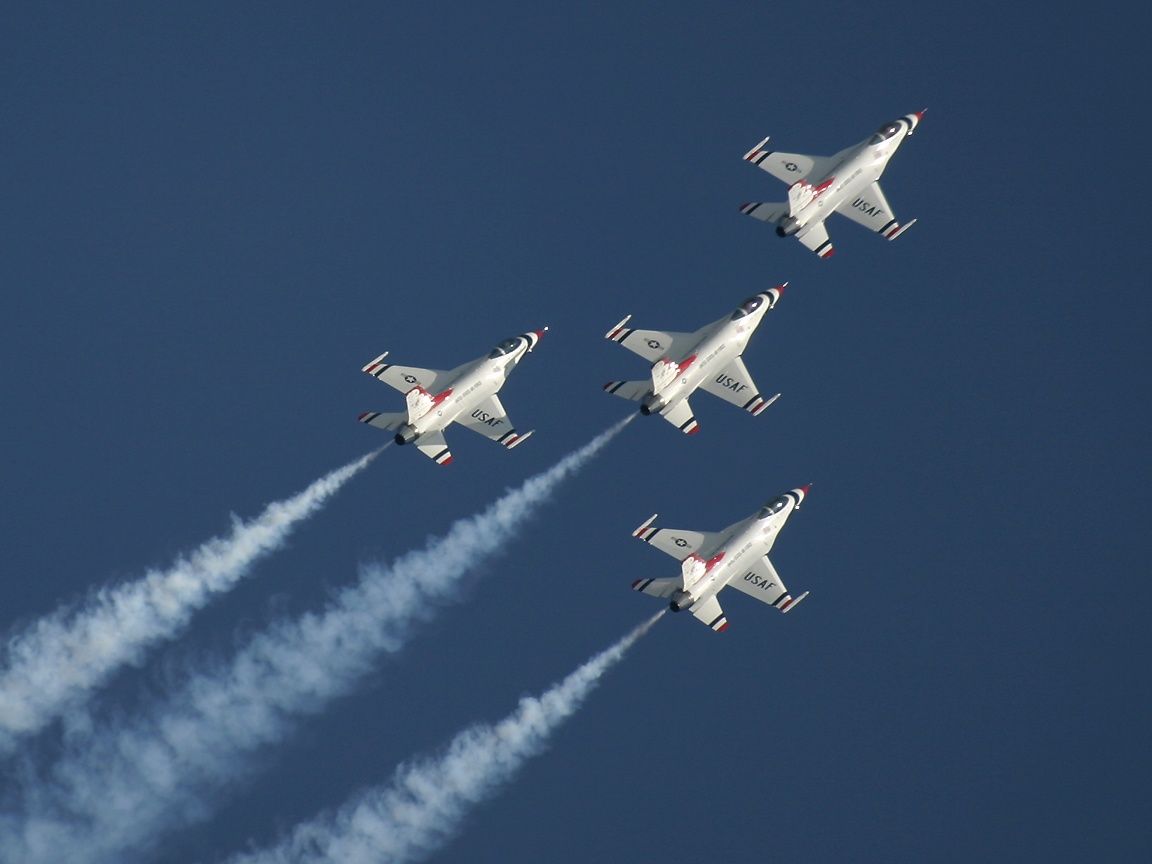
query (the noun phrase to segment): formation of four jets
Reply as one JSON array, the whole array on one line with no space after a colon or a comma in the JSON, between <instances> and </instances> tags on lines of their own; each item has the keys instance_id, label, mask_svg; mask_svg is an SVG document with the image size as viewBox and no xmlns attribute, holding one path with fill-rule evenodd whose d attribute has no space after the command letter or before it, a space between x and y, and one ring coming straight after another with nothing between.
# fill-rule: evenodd
<instances>
[{"instance_id":1,"label":"formation of four jets","mask_svg":"<svg viewBox=\"0 0 1152 864\"><path fill-rule=\"evenodd\" d=\"M732 313L691 333L629 328L630 314L604 335L652 363L648 379L607 382L605 391L640 404L640 413L660 416L686 434L695 434L699 428L688 398L702 389L758 417L780 394L765 398L754 383L741 356L767 311L777 306L787 283L745 299ZM900 225L877 182L892 156L923 118L922 110L886 124L868 138L828 158L769 150L767 137L743 157L789 185L787 203L744 203L740 211L775 226L778 237L793 236L823 259L834 253L824 221L837 212L893 241L917 220ZM780 530L810 491L808 485L782 493L750 516L716 533L654 527L655 514L632 534L681 561L679 577L635 580L633 589L666 600L673 611L685 610L717 632L729 626L716 595L730 586L787 613L808 595L791 596L768 557ZM396 444L410 444L439 465L448 465L453 458L442 431L455 422L511 449L524 442L533 432L517 433L497 395L515 366L536 347L548 327L505 339L485 355L448 371L388 364L386 351L361 370L405 394L407 410L393 413L364 412L359 421L393 433Z\"/></svg>"}]
</instances>

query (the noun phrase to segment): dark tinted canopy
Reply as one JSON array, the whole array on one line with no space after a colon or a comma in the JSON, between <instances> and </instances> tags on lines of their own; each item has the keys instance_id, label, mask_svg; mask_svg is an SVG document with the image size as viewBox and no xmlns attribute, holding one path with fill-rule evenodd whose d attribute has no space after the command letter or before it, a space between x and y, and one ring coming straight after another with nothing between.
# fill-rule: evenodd
<instances>
[{"instance_id":1,"label":"dark tinted canopy","mask_svg":"<svg viewBox=\"0 0 1152 864\"><path fill-rule=\"evenodd\" d=\"M499 343L489 354L489 359L493 359L507 354L514 350L518 345L520 341L520 337L511 337Z\"/></svg>"},{"instance_id":2,"label":"dark tinted canopy","mask_svg":"<svg viewBox=\"0 0 1152 864\"><path fill-rule=\"evenodd\" d=\"M787 507L789 503L789 499L785 496L780 496L761 508L757 518L762 519L779 512Z\"/></svg>"},{"instance_id":3,"label":"dark tinted canopy","mask_svg":"<svg viewBox=\"0 0 1152 864\"><path fill-rule=\"evenodd\" d=\"M735 320L746 316L759 308L763 301L763 298L759 296L753 296L744 301L733 313L730 320Z\"/></svg>"}]
</instances>

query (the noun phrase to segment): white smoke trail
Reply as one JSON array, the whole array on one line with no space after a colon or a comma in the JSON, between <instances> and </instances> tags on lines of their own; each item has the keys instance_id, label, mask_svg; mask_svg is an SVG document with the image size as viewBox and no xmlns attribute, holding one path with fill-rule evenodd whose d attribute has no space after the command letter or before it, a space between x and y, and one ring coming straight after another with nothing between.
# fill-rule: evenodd
<instances>
[{"instance_id":1,"label":"white smoke trail","mask_svg":"<svg viewBox=\"0 0 1152 864\"><path fill-rule=\"evenodd\" d=\"M318 711L353 687L383 653L400 650L413 624L431 615L434 603L454 598L462 577L500 550L564 479L580 469L631 421L631 415L548 469L504 494L481 513L456 521L445 535L397 559L391 566L363 566L358 583L340 591L322 612L278 623L257 635L228 665L195 674L186 685L139 720L107 728L99 728L74 741L46 780L24 780L22 801L2 808L12 815L0 816L0 860L33 864L121 862L155 844L164 831L205 818L225 785L252 767L244 757L289 734L295 716Z\"/></svg>"},{"instance_id":2,"label":"white smoke trail","mask_svg":"<svg viewBox=\"0 0 1152 864\"><path fill-rule=\"evenodd\" d=\"M139 661L148 645L174 636L212 596L229 590L260 557L282 546L295 526L315 512L350 479L364 469L384 447L322 477L295 496L268 505L258 517L246 523L235 519L229 536L213 538L163 571L151 571L136 581L99 590L77 608L64 608L39 620L7 641L0 664L0 755L11 751L20 738L38 731L106 680L117 668Z\"/></svg>"},{"instance_id":3,"label":"white smoke trail","mask_svg":"<svg viewBox=\"0 0 1152 864\"><path fill-rule=\"evenodd\" d=\"M611 647L598 654L540 696L523 698L515 711L496 725L477 724L456 735L441 756L400 766L388 785L368 790L334 812L297 827L276 847L232 858L228 864L356 864L378 861L399 864L420 860L453 838L469 811L512 778L524 763L544 748L556 728L580 707L604 673L621 660L626 652L667 610L662 610Z\"/></svg>"}]
</instances>

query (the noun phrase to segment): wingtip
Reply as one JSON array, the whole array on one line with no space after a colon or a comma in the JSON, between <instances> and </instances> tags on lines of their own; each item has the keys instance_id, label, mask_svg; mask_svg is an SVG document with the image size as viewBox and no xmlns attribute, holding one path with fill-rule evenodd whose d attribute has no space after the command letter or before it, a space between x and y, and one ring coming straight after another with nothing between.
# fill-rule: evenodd
<instances>
[{"instance_id":1,"label":"wingtip","mask_svg":"<svg viewBox=\"0 0 1152 864\"><path fill-rule=\"evenodd\" d=\"M614 340L619 333L627 324L633 315L628 314L605 334L606 339Z\"/></svg>"},{"instance_id":2,"label":"wingtip","mask_svg":"<svg viewBox=\"0 0 1152 864\"><path fill-rule=\"evenodd\" d=\"M389 352L385 351L368 363L363 366L361 371L375 375L379 370L378 368L389 354Z\"/></svg>"},{"instance_id":3,"label":"wingtip","mask_svg":"<svg viewBox=\"0 0 1152 864\"><path fill-rule=\"evenodd\" d=\"M633 536L637 537L653 524L658 517L658 513L655 513L632 532Z\"/></svg>"},{"instance_id":4,"label":"wingtip","mask_svg":"<svg viewBox=\"0 0 1152 864\"><path fill-rule=\"evenodd\" d=\"M768 143L770 139L770 135L764 137L761 141L747 152L742 158L745 161L750 161L757 156L760 152Z\"/></svg>"},{"instance_id":5,"label":"wingtip","mask_svg":"<svg viewBox=\"0 0 1152 864\"><path fill-rule=\"evenodd\" d=\"M793 610L809 595L810 591L806 591L795 597L791 598L780 607L780 611L785 614Z\"/></svg>"},{"instance_id":6,"label":"wingtip","mask_svg":"<svg viewBox=\"0 0 1152 864\"><path fill-rule=\"evenodd\" d=\"M898 226L896 230L886 236L889 241L893 241L899 237L915 224L918 220L914 218L908 222Z\"/></svg>"}]
</instances>

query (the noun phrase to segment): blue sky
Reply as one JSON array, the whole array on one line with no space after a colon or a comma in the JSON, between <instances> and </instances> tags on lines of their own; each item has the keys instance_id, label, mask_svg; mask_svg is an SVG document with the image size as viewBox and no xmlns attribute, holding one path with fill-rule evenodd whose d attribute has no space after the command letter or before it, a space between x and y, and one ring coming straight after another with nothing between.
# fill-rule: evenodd
<instances>
[{"instance_id":1,"label":"blue sky","mask_svg":"<svg viewBox=\"0 0 1152 864\"><path fill-rule=\"evenodd\" d=\"M206 823L164 838L157 862L214 861L333 805L476 720L496 720L651 614L656 603L626 590L635 577L674 575L675 564L628 536L653 511L669 526L716 530L788 487L816 484L772 556L790 587L813 595L786 618L741 597L725 598L731 627L720 637L682 617L662 621L517 780L474 814L436 861L741 860L1142 860L1148 856L1147 491L1148 260L1141 237L1139 23L1102 7L1030 13L1006 3L941 11L924 4L767 4L415 5L207 4L26 7L13 13L1 37L4 194L0 202L0 403L4 624L11 629L103 585L143 573L386 440L354 420L361 410L400 410L400 397L358 371L386 348L396 362L449 369L523 329L552 328L501 394L513 419L537 436L510 454L460 429L450 469L393 448L185 634L101 692L95 715L132 714L203 657L222 657L272 619L317 607L363 563L399 555L580 445L630 410L598 389L605 379L641 376L643 363L601 336L627 312L637 327L690 331L764 287L792 283L744 356L761 389L785 395L758 419L697 396L700 434L688 439L656 420L635 421L465 592L363 686L267 753ZM897 215L921 221L892 245L841 219L828 222L838 254L825 263L736 211L741 201L782 199L785 187L739 158L767 133L781 149L827 155L863 137L886 120L927 106L927 117L882 180ZM34 758L50 765L60 731L31 743Z\"/></svg>"}]
</instances>

